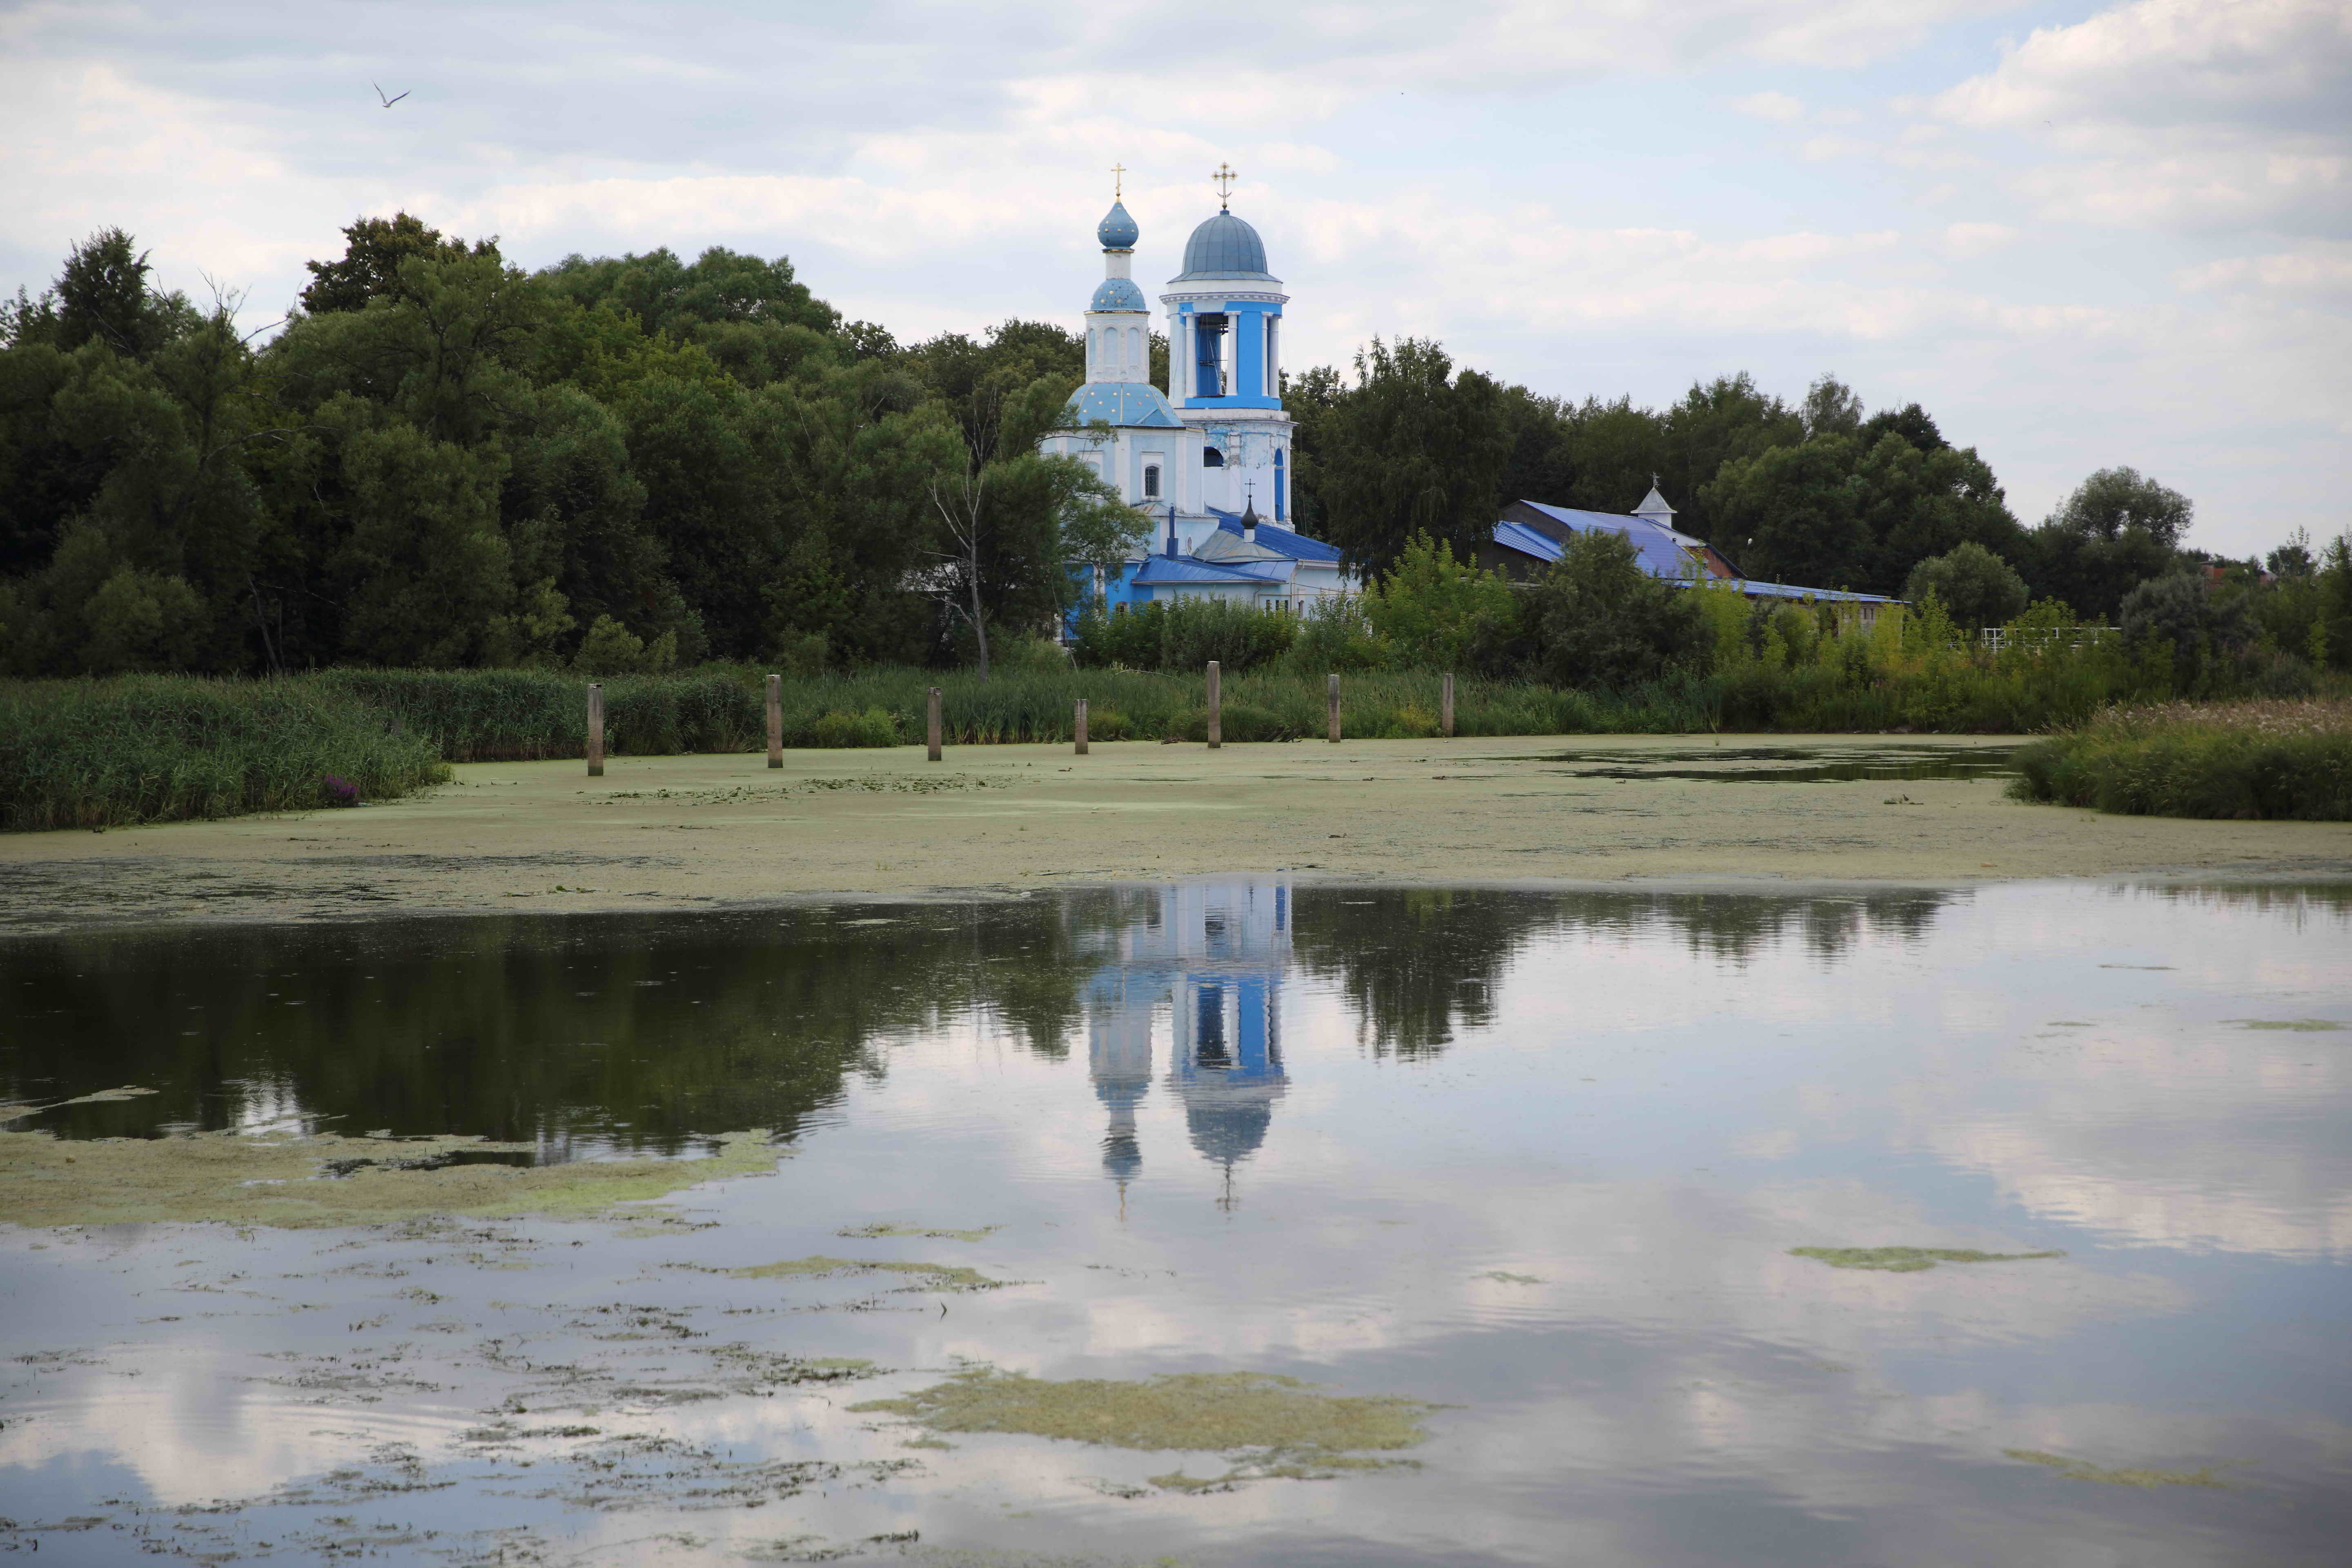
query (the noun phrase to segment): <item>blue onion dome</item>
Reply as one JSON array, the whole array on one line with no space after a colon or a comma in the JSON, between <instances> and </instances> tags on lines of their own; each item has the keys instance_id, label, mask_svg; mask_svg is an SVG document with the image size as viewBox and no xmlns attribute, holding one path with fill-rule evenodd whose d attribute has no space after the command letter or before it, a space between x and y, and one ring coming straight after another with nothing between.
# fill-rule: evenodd
<instances>
[{"instance_id":1,"label":"blue onion dome","mask_svg":"<svg viewBox=\"0 0 2352 1568\"><path fill-rule=\"evenodd\" d=\"M1104 248L1109 250L1132 250L1139 238L1139 229L1120 201L1115 201L1114 205L1097 226L1098 240Z\"/></svg>"},{"instance_id":2,"label":"blue onion dome","mask_svg":"<svg viewBox=\"0 0 2352 1568\"><path fill-rule=\"evenodd\" d=\"M1183 272L1173 281L1180 282L1193 279L1244 279L1276 281L1266 268L1266 256L1262 239L1249 224L1223 210L1195 227L1186 246Z\"/></svg>"},{"instance_id":3,"label":"blue onion dome","mask_svg":"<svg viewBox=\"0 0 2352 1568\"><path fill-rule=\"evenodd\" d=\"M1139 286L1130 279L1110 278L1105 279L1094 292L1087 309L1091 311L1125 311L1148 312L1145 297Z\"/></svg>"}]
</instances>

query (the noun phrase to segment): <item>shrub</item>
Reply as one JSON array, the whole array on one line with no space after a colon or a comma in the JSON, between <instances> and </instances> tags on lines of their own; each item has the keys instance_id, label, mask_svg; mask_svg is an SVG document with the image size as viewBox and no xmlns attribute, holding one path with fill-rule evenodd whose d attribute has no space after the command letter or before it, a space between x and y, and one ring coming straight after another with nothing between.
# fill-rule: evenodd
<instances>
[{"instance_id":1,"label":"shrub","mask_svg":"<svg viewBox=\"0 0 2352 1568\"><path fill-rule=\"evenodd\" d=\"M1363 671L1381 668L1389 664L1389 654L1359 599L1347 597L1318 601L1297 620L1294 638L1285 662L1290 669L1309 677L1336 672Z\"/></svg>"},{"instance_id":2,"label":"shrub","mask_svg":"<svg viewBox=\"0 0 2352 1568\"><path fill-rule=\"evenodd\" d=\"M1536 674L1558 686L1624 688L1657 679L1676 667L1696 663L1705 655L1710 622L1694 600L1693 590L1660 580L1643 569L1629 541L1613 531L1580 531L1564 546L1561 556L1532 587L1528 612L1537 644Z\"/></svg>"},{"instance_id":3,"label":"shrub","mask_svg":"<svg viewBox=\"0 0 2352 1568\"><path fill-rule=\"evenodd\" d=\"M888 711L875 706L861 712L833 710L824 713L808 725L804 732L794 740L793 744L814 748L863 748L891 747L900 743L897 724Z\"/></svg>"},{"instance_id":4,"label":"shrub","mask_svg":"<svg viewBox=\"0 0 2352 1568\"><path fill-rule=\"evenodd\" d=\"M1933 592L1961 627L1978 628L2004 626L2026 608L2031 595L2023 579L2008 563L1972 540L1942 555L1922 560L1910 571L1903 596L1915 604Z\"/></svg>"},{"instance_id":5,"label":"shrub","mask_svg":"<svg viewBox=\"0 0 2352 1568\"><path fill-rule=\"evenodd\" d=\"M1362 596L1365 618L1401 664L1457 671L1468 666L1474 650L1507 646L1519 630L1520 612L1513 589L1499 574L1454 559L1450 545L1416 533L1388 576Z\"/></svg>"},{"instance_id":6,"label":"shrub","mask_svg":"<svg viewBox=\"0 0 2352 1568\"><path fill-rule=\"evenodd\" d=\"M2011 787L2018 798L2095 807L2110 813L2218 818L2271 818L2352 821L2352 700L2185 703L2107 710L2084 724L2035 742L2019 752L2020 777Z\"/></svg>"}]
</instances>

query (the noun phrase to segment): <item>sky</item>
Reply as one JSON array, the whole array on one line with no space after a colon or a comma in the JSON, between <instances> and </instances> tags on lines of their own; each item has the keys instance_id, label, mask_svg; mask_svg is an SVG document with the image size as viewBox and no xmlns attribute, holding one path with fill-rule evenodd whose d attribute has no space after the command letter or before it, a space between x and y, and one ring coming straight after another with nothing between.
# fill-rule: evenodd
<instances>
[{"instance_id":1,"label":"sky","mask_svg":"<svg viewBox=\"0 0 2352 1568\"><path fill-rule=\"evenodd\" d=\"M131 230L168 287L240 295L249 329L274 322L354 216L404 209L533 268L577 254L723 247L788 258L819 296L906 339L1029 316L1076 325L1102 266L1093 234L1122 163L1146 291L1178 270L1184 235L1216 208L1212 170L1238 169L1232 206L1260 230L1286 288L1286 363L1345 363L1372 335L1439 338L1461 363L1551 395L1669 404L1696 381L1742 370L1787 398L1833 373L1874 408L1917 402L1991 464L2022 521L2038 522L2091 470L2127 463L2189 494L2198 508L2189 543L2238 557L2352 524L2352 0L2137 0L2112 5L1969 0L1410 0L1247 8L1082 4L644 4L0 2L0 289L41 291L73 243L110 224Z\"/></svg>"}]
</instances>

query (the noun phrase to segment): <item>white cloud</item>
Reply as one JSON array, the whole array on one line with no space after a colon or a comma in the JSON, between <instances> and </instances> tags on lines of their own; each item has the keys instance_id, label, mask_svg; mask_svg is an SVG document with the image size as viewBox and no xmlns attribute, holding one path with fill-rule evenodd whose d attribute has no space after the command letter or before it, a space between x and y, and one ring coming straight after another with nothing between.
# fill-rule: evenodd
<instances>
[{"instance_id":1,"label":"white cloud","mask_svg":"<svg viewBox=\"0 0 2352 1568\"><path fill-rule=\"evenodd\" d=\"M1791 123L1803 119L1806 107L1801 100L1779 91L1762 91L1732 100L1732 107L1745 114L1782 123Z\"/></svg>"},{"instance_id":2,"label":"white cloud","mask_svg":"<svg viewBox=\"0 0 2352 1568\"><path fill-rule=\"evenodd\" d=\"M2321 296L2352 294L2352 241L2309 241L2288 251L2256 257L2231 258L2182 269L2177 281L2186 290L2260 289L2284 294Z\"/></svg>"},{"instance_id":3,"label":"white cloud","mask_svg":"<svg viewBox=\"0 0 2352 1568\"><path fill-rule=\"evenodd\" d=\"M1952 87L1933 101L1933 111L1956 125L2020 133L2054 155L2019 175L2016 187L2049 216L2128 226L2189 227L2259 223L2292 231L2324 232L2352 218L2352 127L2343 108L2352 98L2352 5L2343 0L2136 0L2073 26L2039 29L1991 70Z\"/></svg>"}]
</instances>

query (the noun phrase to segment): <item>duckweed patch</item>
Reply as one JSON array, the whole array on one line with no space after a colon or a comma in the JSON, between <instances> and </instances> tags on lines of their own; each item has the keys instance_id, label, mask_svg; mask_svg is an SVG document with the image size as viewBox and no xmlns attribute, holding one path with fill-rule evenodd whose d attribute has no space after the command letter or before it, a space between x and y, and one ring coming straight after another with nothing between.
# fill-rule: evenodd
<instances>
[{"instance_id":1,"label":"duckweed patch","mask_svg":"<svg viewBox=\"0 0 2352 1568\"><path fill-rule=\"evenodd\" d=\"M2035 1450L2004 1449L2006 1457L2048 1468L2068 1479L2150 1489L2180 1485L2228 1490L2228 1483L2217 1477L2210 1465L2189 1472L2134 1468L2108 1468L2059 1455Z\"/></svg>"},{"instance_id":2,"label":"duckweed patch","mask_svg":"<svg viewBox=\"0 0 2352 1568\"><path fill-rule=\"evenodd\" d=\"M2291 1020L2232 1019L2223 1021L2251 1030L2307 1032L2331 1032L2343 1031L2352 1027L2345 1023L2314 1018Z\"/></svg>"},{"instance_id":3,"label":"duckweed patch","mask_svg":"<svg viewBox=\"0 0 2352 1568\"><path fill-rule=\"evenodd\" d=\"M1530 1285L1545 1283L1540 1278L1497 1269L1485 1272L1479 1278L1499 1283Z\"/></svg>"},{"instance_id":4,"label":"duckweed patch","mask_svg":"<svg viewBox=\"0 0 2352 1568\"><path fill-rule=\"evenodd\" d=\"M0 1131L0 1223L38 1227L127 1223L211 1222L289 1228L385 1224L437 1215L582 1219L604 1216L621 1205L655 1200L706 1181L772 1173L777 1154L763 1129L723 1137L714 1156L697 1160L646 1159L529 1166L481 1162L484 1155L530 1153L530 1146L463 1138L402 1140L403 1168L382 1163L383 1141L327 1134L247 1136L228 1131L156 1139L60 1140L44 1131Z\"/></svg>"},{"instance_id":5,"label":"duckweed patch","mask_svg":"<svg viewBox=\"0 0 2352 1568\"><path fill-rule=\"evenodd\" d=\"M709 1268L695 1265L681 1265L738 1279L791 1279L892 1273L913 1278L921 1282L910 1288L928 1290L972 1291L996 1289L1011 1282L990 1279L969 1268L913 1261L849 1259L816 1255L806 1258L732 1268Z\"/></svg>"},{"instance_id":6,"label":"duckweed patch","mask_svg":"<svg viewBox=\"0 0 2352 1568\"><path fill-rule=\"evenodd\" d=\"M1837 1268L1895 1272L1912 1272L1931 1269L1940 1263L1968 1264L2057 1258L2066 1256L2061 1249L1999 1255L1972 1249L1930 1248L1898 1247L1834 1248L1809 1247L1790 1249L1790 1256L1816 1259Z\"/></svg>"},{"instance_id":7,"label":"duckweed patch","mask_svg":"<svg viewBox=\"0 0 2352 1568\"><path fill-rule=\"evenodd\" d=\"M1142 1381L1089 1379L1054 1381L979 1366L908 1395L852 1405L852 1411L898 1414L933 1431L1016 1433L1138 1450L1192 1450L1224 1453L1239 1461L1223 1478L1189 1478L1181 1470L1151 1481L1164 1489L1203 1490L1265 1479L1323 1479L1346 1471L1401 1462L1361 1457L1413 1447L1429 1437L1421 1421L1438 1405L1406 1397L1329 1395L1296 1378L1251 1373L1165 1374Z\"/></svg>"},{"instance_id":8,"label":"duckweed patch","mask_svg":"<svg viewBox=\"0 0 2352 1568\"><path fill-rule=\"evenodd\" d=\"M992 1225L970 1229L933 1228L891 1223L878 1223L841 1229L835 1233L843 1238L866 1239L898 1237L933 1239L950 1239L967 1242L978 1242L1003 1228L1003 1225Z\"/></svg>"}]
</instances>

